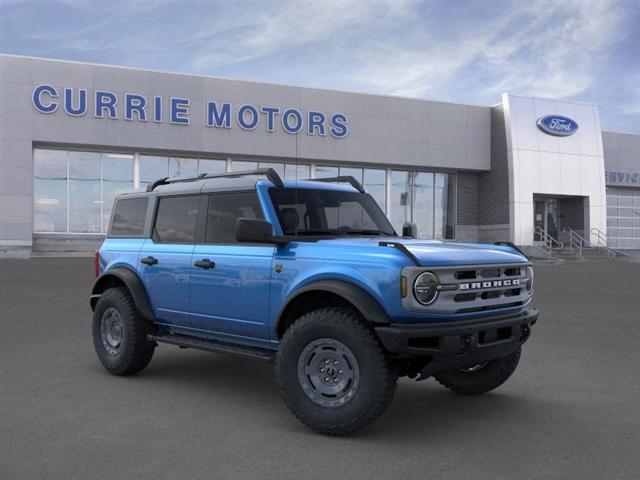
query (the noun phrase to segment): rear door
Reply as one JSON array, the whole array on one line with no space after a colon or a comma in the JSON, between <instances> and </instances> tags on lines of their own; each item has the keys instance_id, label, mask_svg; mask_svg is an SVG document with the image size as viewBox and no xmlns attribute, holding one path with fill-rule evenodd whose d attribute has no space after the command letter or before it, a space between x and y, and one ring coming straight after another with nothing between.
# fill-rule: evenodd
<instances>
[{"instance_id":1,"label":"rear door","mask_svg":"<svg viewBox=\"0 0 640 480\"><path fill-rule=\"evenodd\" d=\"M269 339L268 324L269 298L273 255L276 248L272 245L238 243L235 239L235 224L238 217L263 218L256 190L242 192L224 192L210 194L208 198L205 233L205 243L196 245L192 256L191 285L191 319L193 327L218 334L222 337L230 336L264 340Z\"/></svg>"},{"instance_id":2,"label":"rear door","mask_svg":"<svg viewBox=\"0 0 640 480\"><path fill-rule=\"evenodd\" d=\"M147 290L150 302L158 323L186 327L190 326L189 304L190 292L190 276L192 268L191 259L196 239L196 229L201 195L184 195L182 196L165 196L158 199L152 232L152 238L145 240L140 253L139 258L143 281Z\"/></svg>"}]
</instances>

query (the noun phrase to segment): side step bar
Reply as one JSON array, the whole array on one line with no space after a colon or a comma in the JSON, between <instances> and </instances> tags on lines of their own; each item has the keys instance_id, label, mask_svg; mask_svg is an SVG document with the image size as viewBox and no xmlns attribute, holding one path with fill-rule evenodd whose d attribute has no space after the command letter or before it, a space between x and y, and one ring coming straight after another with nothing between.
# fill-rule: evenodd
<instances>
[{"instance_id":1,"label":"side step bar","mask_svg":"<svg viewBox=\"0 0 640 480\"><path fill-rule=\"evenodd\" d=\"M191 337L186 335L170 334L151 334L146 337L150 341L154 341L178 346L184 348L191 348L211 352L231 354L268 363L274 363L276 352L271 350L244 346L232 345L217 341Z\"/></svg>"}]
</instances>

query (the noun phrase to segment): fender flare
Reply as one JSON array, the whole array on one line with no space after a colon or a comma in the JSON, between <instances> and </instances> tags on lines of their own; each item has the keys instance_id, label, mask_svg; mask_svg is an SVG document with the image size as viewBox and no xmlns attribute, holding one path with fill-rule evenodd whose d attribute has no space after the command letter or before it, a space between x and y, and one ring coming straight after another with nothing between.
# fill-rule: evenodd
<instances>
[{"instance_id":1,"label":"fender flare","mask_svg":"<svg viewBox=\"0 0 640 480\"><path fill-rule=\"evenodd\" d=\"M124 267L115 267L103 273L95 282L91 292L90 303L92 311L95 310L95 306L99 298L106 288L109 279L116 278L122 282L127 288L131 294L135 305L139 313L145 320L154 321L155 319L148 297L146 290L138 275L128 268Z\"/></svg>"},{"instance_id":2,"label":"fender flare","mask_svg":"<svg viewBox=\"0 0 640 480\"><path fill-rule=\"evenodd\" d=\"M280 310L277 317L276 332L281 322L284 313L299 296L311 291L322 291L335 294L343 298L354 306L368 322L379 324L390 324L391 322L388 315L378 302L370 294L360 287L348 282L339 280L319 280L294 291L286 300L284 305Z\"/></svg>"}]
</instances>

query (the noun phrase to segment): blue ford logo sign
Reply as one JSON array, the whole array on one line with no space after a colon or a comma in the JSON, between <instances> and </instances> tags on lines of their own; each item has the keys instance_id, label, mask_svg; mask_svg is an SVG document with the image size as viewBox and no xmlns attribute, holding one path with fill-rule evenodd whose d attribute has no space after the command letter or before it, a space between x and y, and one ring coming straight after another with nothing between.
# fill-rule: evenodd
<instances>
[{"instance_id":1,"label":"blue ford logo sign","mask_svg":"<svg viewBox=\"0 0 640 480\"><path fill-rule=\"evenodd\" d=\"M578 124L570 118L558 115L550 115L539 118L537 121L537 125L539 129L548 134L556 136L569 136L575 133L578 129Z\"/></svg>"}]
</instances>

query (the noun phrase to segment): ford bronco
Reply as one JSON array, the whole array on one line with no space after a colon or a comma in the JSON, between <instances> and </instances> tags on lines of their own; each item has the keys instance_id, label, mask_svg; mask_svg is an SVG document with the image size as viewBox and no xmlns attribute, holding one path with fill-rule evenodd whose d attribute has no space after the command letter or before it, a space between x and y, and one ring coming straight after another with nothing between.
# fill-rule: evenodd
<instances>
[{"instance_id":1,"label":"ford bronco","mask_svg":"<svg viewBox=\"0 0 640 480\"><path fill-rule=\"evenodd\" d=\"M95 256L96 281L91 294L93 344L101 364L113 375L130 375L146 368L158 343L238 355L275 364L275 377L286 405L301 422L315 431L332 435L351 434L377 419L391 402L400 375L422 380L432 377L449 390L465 395L481 394L497 388L513 374L539 312L530 306L534 274L527 257L513 245L459 244L399 237L378 205L353 177L284 182L272 168L252 171L200 176L186 179L159 179L144 191L116 197L107 238Z\"/></svg>"}]
</instances>

